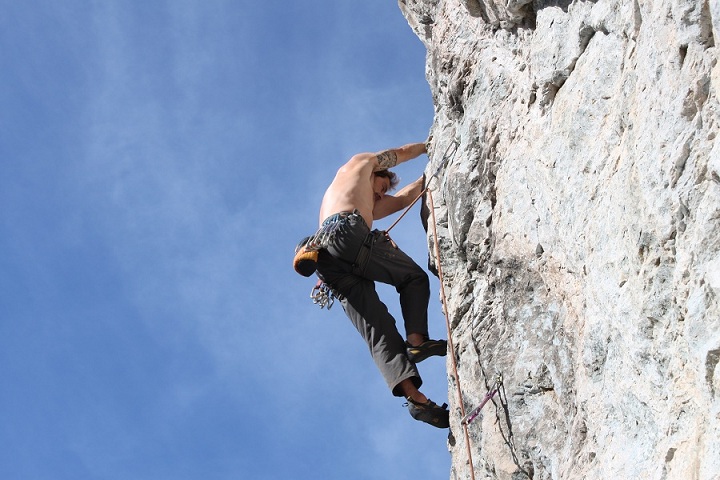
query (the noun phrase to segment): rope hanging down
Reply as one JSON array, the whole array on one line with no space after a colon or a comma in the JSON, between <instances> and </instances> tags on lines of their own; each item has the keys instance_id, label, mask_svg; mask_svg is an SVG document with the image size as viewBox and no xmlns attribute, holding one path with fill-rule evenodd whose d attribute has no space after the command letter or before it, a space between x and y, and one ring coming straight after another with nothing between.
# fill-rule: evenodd
<instances>
[{"instance_id":1,"label":"rope hanging down","mask_svg":"<svg viewBox=\"0 0 720 480\"><path fill-rule=\"evenodd\" d=\"M466 415L455 355L454 345L452 339L452 332L444 286L444 281L440 258L439 242L437 232L437 227L432 192L428 189L428 199L432 219L437 271L439 279L443 310L445 315L447 331L447 339L449 350L452 360L453 369L457 387L458 401L463 419L465 419ZM471 476L471 480L475 480L474 468L470 440L467 423L461 422L463 428Z\"/></svg>"},{"instance_id":2,"label":"rope hanging down","mask_svg":"<svg viewBox=\"0 0 720 480\"><path fill-rule=\"evenodd\" d=\"M466 414L460 381L452 336L452 331L449 313L447 309L447 300L444 287L444 281L440 258L439 242L438 238L434 204L431 190L429 188L432 179L436 177L449 158L453 157L459 144L455 141L448 146L438 167L432 175L427 179L425 187L413 201L388 229L384 231L386 235L405 215L423 195L427 193L433 228L434 246L443 310L445 315L447 331L447 341L452 360L453 370L457 388L458 400L462 417L461 424L463 428L471 476L471 480L475 480L474 466L472 456L472 451L468 426L480 413L485 404L498 392L502 384L502 376L498 374L496 381L478 407ZM452 147L452 154L448 155Z\"/></svg>"}]
</instances>

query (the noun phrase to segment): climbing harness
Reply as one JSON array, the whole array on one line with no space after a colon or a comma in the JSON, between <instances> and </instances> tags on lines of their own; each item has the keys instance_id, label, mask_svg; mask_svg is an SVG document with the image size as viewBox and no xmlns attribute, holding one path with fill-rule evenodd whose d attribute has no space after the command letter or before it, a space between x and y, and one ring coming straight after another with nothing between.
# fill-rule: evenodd
<instances>
[{"instance_id":1,"label":"climbing harness","mask_svg":"<svg viewBox=\"0 0 720 480\"><path fill-rule=\"evenodd\" d=\"M296 247L293 262L293 267L297 273L308 278L317 270L317 262L319 254L319 250L326 247L330 240L342 223L342 221L351 215L356 215L356 212L341 212L333 215L327 218L316 233L303 239Z\"/></svg>"},{"instance_id":2,"label":"climbing harness","mask_svg":"<svg viewBox=\"0 0 720 480\"><path fill-rule=\"evenodd\" d=\"M312 289L310 296L314 303L320 306L321 309L326 307L329 311L335 300L343 298L341 294L320 279ZM370 257L372 253L373 247L378 237L384 233L377 230L372 230L366 237L353 263L354 267L364 272ZM388 236L388 241L392 241Z\"/></svg>"},{"instance_id":3,"label":"climbing harness","mask_svg":"<svg viewBox=\"0 0 720 480\"><path fill-rule=\"evenodd\" d=\"M461 422L462 425L468 425L479 415L481 410L484 406L493 396L499 392L500 386L502 382L502 375L498 372L495 383L492 388L485 396L479 405L464 417Z\"/></svg>"}]
</instances>

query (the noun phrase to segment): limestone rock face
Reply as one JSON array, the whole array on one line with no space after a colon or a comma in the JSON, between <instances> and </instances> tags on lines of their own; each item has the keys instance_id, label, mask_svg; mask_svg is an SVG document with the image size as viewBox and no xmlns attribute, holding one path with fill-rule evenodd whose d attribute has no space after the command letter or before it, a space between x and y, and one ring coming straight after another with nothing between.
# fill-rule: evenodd
<instances>
[{"instance_id":1,"label":"limestone rock face","mask_svg":"<svg viewBox=\"0 0 720 480\"><path fill-rule=\"evenodd\" d=\"M720 131L719 0L399 0L400 8L427 49L427 76L436 106L428 174L438 169L452 141L459 144L431 185L438 237L429 218L428 240L431 253L437 240L463 402L459 401L452 365L448 359L452 436L448 444L453 457L451 479L472 478L460 414L478 405L501 372L502 389L467 428L475 479L720 479Z\"/></svg>"}]
</instances>

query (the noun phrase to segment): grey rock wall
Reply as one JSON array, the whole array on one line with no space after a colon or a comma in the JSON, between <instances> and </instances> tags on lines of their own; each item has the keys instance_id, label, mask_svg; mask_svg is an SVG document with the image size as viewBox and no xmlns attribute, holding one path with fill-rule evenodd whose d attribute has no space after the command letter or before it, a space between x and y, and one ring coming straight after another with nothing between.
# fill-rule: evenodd
<instances>
[{"instance_id":1,"label":"grey rock wall","mask_svg":"<svg viewBox=\"0 0 720 480\"><path fill-rule=\"evenodd\" d=\"M432 186L439 239L429 227L429 249L439 244L464 406L468 412L483 399L498 372L503 375L503 389L468 427L475 479L720 479L720 123L718 47L720 40L720 2L716 0L399 0L400 8L427 49L427 74L435 104L430 172L435 171L451 141L460 145ZM448 444L453 458L451 479L471 478L454 374L449 360L452 437Z\"/></svg>"}]
</instances>

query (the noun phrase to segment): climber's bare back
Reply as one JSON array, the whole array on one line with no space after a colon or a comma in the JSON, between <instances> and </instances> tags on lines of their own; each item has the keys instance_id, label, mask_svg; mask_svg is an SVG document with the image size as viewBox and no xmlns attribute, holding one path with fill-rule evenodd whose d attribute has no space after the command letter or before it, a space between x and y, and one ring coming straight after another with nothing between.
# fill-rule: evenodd
<instances>
[{"instance_id":1,"label":"climber's bare back","mask_svg":"<svg viewBox=\"0 0 720 480\"><path fill-rule=\"evenodd\" d=\"M339 169L333 181L326 191L322 203L320 211L320 222L331 215L341 212L351 212L357 209L367 224L371 226L374 219L372 214L375 202L375 195L373 190L374 168L377 162L373 162L371 158L372 154L362 154L354 157L345 165Z\"/></svg>"},{"instance_id":2,"label":"climber's bare back","mask_svg":"<svg viewBox=\"0 0 720 480\"><path fill-rule=\"evenodd\" d=\"M383 177L375 176L374 172L387 169L418 156L426 151L424 143L406 145L400 148L387 150L379 153L363 153L355 155L344 165L339 169L333 181L326 191L321 204L319 219L320 223L333 214L358 210L368 226L372 226L373 221L396 211L405 203L405 199L401 199L385 194L390 186L390 179Z\"/></svg>"}]
</instances>

